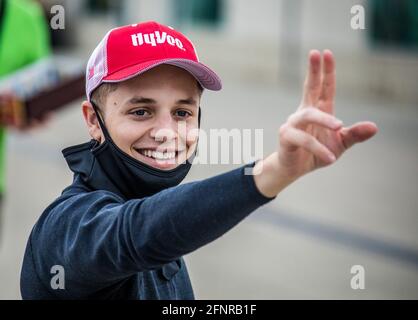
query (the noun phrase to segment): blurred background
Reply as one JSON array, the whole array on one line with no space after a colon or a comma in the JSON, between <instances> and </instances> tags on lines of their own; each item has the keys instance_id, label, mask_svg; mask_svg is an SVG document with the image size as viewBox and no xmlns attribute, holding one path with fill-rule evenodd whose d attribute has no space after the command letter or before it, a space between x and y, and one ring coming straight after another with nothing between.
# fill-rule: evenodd
<instances>
[{"instance_id":1,"label":"blurred background","mask_svg":"<svg viewBox=\"0 0 418 320\"><path fill-rule=\"evenodd\" d=\"M278 128L297 107L300 102L307 55L310 49L332 49L337 60L337 85L336 114L347 125L363 120L375 121L380 131L371 141L353 147L333 166L310 173L286 189L273 201L258 210L223 237L185 257L197 299L418 299L418 0L268 0L250 1L228 0L51 0L38 1L44 9L46 23L50 26L52 5L62 5L65 10L65 29L48 28L53 53L70 55L86 62L91 52L108 30L116 26L154 19L178 29L194 41L201 61L216 70L223 80L222 92L205 92L202 101L202 127L207 130L215 128L264 129L264 155L276 150ZM0 299L20 299L19 281L22 258L30 230L42 212L73 179L61 154L62 148L90 140L81 115L80 99L59 111L41 128L27 132L8 130L6 142L6 178L0 239ZM198 165L193 167L186 181L206 178L240 165ZM354 275L350 271L354 265L363 266L365 274L365 288L354 290L350 284ZM356 5L364 6L365 29L352 28L352 8Z\"/></svg>"}]
</instances>

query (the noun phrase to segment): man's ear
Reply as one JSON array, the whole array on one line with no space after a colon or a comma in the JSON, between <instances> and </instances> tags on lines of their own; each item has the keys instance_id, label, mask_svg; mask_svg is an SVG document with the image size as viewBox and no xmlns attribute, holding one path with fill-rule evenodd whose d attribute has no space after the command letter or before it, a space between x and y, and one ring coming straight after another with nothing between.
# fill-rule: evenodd
<instances>
[{"instance_id":1,"label":"man's ear","mask_svg":"<svg viewBox=\"0 0 418 320\"><path fill-rule=\"evenodd\" d=\"M92 138L100 143L105 140L97 118L97 114L96 114L92 105L89 101L83 101L82 106L82 111L89 133Z\"/></svg>"}]
</instances>

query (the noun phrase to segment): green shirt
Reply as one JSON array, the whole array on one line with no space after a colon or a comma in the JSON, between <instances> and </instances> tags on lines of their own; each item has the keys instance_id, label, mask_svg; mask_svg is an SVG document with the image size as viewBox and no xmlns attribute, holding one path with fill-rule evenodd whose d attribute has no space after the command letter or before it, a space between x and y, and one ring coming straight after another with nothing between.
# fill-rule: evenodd
<instances>
[{"instance_id":1,"label":"green shirt","mask_svg":"<svg viewBox=\"0 0 418 320\"><path fill-rule=\"evenodd\" d=\"M17 70L43 57L47 56L50 52L50 47L48 31L48 27L41 8L36 2L29 0L0 0L1 1L6 1L1 30L0 33L0 77L4 76ZM5 168L6 148L6 133L4 128L0 127L0 194L4 193L6 172Z\"/></svg>"}]
</instances>

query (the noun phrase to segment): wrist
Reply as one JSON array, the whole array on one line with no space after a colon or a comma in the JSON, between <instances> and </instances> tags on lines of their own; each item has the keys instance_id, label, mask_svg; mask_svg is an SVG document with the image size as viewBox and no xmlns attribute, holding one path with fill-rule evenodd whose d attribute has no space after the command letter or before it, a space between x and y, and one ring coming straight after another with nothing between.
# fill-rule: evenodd
<instances>
[{"instance_id":1,"label":"wrist","mask_svg":"<svg viewBox=\"0 0 418 320\"><path fill-rule=\"evenodd\" d=\"M273 197L277 196L280 192L298 178L286 176L285 171L280 168L278 157L278 153L276 152L263 159L257 161L253 169L253 176L256 186L260 193L267 197Z\"/></svg>"}]
</instances>

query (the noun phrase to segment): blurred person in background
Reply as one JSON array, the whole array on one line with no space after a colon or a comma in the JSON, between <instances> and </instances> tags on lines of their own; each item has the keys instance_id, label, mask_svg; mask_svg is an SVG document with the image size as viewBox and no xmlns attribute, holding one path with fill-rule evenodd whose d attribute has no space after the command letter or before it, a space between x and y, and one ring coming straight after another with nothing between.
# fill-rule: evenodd
<instances>
[{"instance_id":1,"label":"blurred person in background","mask_svg":"<svg viewBox=\"0 0 418 320\"><path fill-rule=\"evenodd\" d=\"M179 185L188 173L197 149L202 89L221 90L221 79L209 68L199 61L193 43L182 34L172 28L152 21L111 29L93 52L86 66L86 100L82 104L83 115L92 141L64 149L63 154L74 177L73 183L64 190L61 195L47 207L32 230L28 240L21 272L21 292L23 299L194 299L194 294L183 256L219 238L259 207L274 199L286 187L307 173L333 163L354 144L371 138L377 131L376 125L368 120L346 127L334 116L335 76L335 61L331 51L319 52L313 49L309 56L309 67L302 100L297 109L280 128L277 150L265 158L211 178Z\"/></svg>"},{"instance_id":2,"label":"blurred person in background","mask_svg":"<svg viewBox=\"0 0 418 320\"><path fill-rule=\"evenodd\" d=\"M36 1L28 0L0 0L0 77L4 77L36 61L49 55L51 51L48 27L42 8ZM5 181L6 177L6 128L0 125L0 229L1 223L2 200L6 189ZM49 115L38 121L35 120L23 127L16 128L21 131L25 131L42 125L49 117ZM13 95L0 97L3 99L13 99Z\"/></svg>"}]
</instances>

